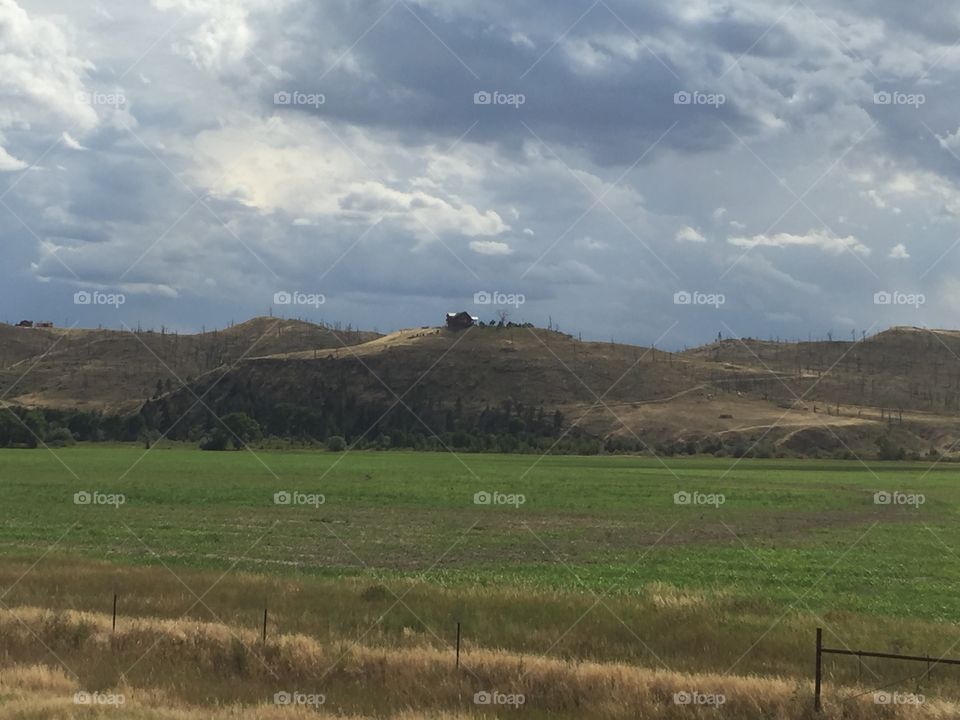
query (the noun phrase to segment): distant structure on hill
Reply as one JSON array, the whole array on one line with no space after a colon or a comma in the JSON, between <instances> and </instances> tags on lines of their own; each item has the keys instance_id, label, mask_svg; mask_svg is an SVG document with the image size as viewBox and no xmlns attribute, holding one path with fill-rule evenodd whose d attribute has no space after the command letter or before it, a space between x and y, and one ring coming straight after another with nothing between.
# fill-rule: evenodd
<instances>
[{"instance_id":1,"label":"distant structure on hill","mask_svg":"<svg viewBox=\"0 0 960 720\"><path fill-rule=\"evenodd\" d=\"M473 326L479 322L479 317L471 316L467 311L462 311L458 313L446 313L446 328L453 330L459 330L468 328Z\"/></svg>"},{"instance_id":2,"label":"distant structure on hill","mask_svg":"<svg viewBox=\"0 0 960 720\"><path fill-rule=\"evenodd\" d=\"M35 322L31 320L22 320L15 326L22 328L54 328L54 323L50 321L39 321Z\"/></svg>"}]
</instances>

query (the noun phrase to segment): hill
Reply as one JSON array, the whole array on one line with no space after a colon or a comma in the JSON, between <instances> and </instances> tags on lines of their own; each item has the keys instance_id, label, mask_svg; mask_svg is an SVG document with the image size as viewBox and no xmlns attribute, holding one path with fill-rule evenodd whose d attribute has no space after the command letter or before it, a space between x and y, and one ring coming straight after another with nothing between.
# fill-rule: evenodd
<instances>
[{"instance_id":1,"label":"hill","mask_svg":"<svg viewBox=\"0 0 960 720\"><path fill-rule=\"evenodd\" d=\"M158 380L165 391L172 390L215 368L230 366L251 354L287 352L307 348L338 347L368 341L379 336L375 333L336 329L300 321L261 317L225 329L190 335L169 332L101 329L22 328L0 323L0 396L7 402L28 407L73 408L121 413L136 412L146 400L156 394Z\"/></svg>"},{"instance_id":2,"label":"hill","mask_svg":"<svg viewBox=\"0 0 960 720\"><path fill-rule=\"evenodd\" d=\"M727 339L679 353L623 344L583 342L562 333L525 326L472 328L462 331L423 327L382 336L353 330L341 331L300 322L258 318L226 330L190 336L98 330L29 330L0 326L0 393L17 384L6 400L33 407L69 407L141 413L148 425L177 439L198 440L216 429L222 416L240 411L256 419L267 435L379 439L414 446L423 438L436 447L584 451L574 440L590 439L596 448L674 453L770 454L876 457L880 437L888 453L953 454L960 439L960 332L896 327L860 341L783 342ZM520 438L505 447L481 439L493 435Z\"/></svg>"}]
</instances>

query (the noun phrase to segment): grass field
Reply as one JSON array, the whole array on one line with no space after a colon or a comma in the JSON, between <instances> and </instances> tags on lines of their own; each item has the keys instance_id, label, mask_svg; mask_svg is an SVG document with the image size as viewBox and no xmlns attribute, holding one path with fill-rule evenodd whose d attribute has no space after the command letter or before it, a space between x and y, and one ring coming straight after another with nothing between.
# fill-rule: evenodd
<instances>
[{"instance_id":1,"label":"grass field","mask_svg":"<svg viewBox=\"0 0 960 720\"><path fill-rule=\"evenodd\" d=\"M135 623L192 622L255 634L268 606L268 639L302 635L325 648L334 669L324 680L340 711L380 715L401 707L457 713L477 711L460 696L484 687L468 666L464 687L428 701L413 694L402 702L355 687L347 663L328 649L351 643L375 653L432 653L451 660L455 622L462 622L466 652L510 652L521 664L541 661L627 663L656 671L790 679L808 692L814 627L823 626L828 646L960 657L958 580L960 576L960 469L953 465L772 460L600 458L402 453L203 453L193 450L95 447L1 453L0 588L3 606L35 621L26 635L21 623L0 625L7 663L65 665L88 687L113 687L119 679L194 703L264 700L276 678L252 678L246 643L232 657L248 670L201 686L178 674L164 677L151 658L124 672L141 647L131 640L105 662L86 647L118 592L121 631ZM872 688L924 670L892 661L861 668L847 658L827 663L829 683ZM959 674L938 666L932 677L899 686L948 698L957 696ZM525 705L526 715L561 716L572 709L555 698ZM75 504L75 494L84 491L103 501L122 494L122 505ZM475 493L500 493L513 504L475 504ZM898 493L912 504L877 504L876 492ZM276 504L274 495L285 491L310 504ZM675 493L689 493L710 504L677 504Z\"/></svg>"}]
</instances>

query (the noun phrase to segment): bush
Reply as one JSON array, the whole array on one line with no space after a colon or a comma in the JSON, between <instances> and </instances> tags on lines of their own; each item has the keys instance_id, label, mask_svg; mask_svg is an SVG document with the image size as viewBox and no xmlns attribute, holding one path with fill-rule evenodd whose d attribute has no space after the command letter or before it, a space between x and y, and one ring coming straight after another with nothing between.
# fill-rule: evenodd
<instances>
[{"instance_id":1,"label":"bush","mask_svg":"<svg viewBox=\"0 0 960 720\"><path fill-rule=\"evenodd\" d=\"M230 439L225 431L218 428L200 442L200 449L206 451L223 451L227 449Z\"/></svg>"},{"instance_id":2,"label":"bush","mask_svg":"<svg viewBox=\"0 0 960 720\"><path fill-rule=\"evenodd\" d=\"M72 433L67 428L59 427L48 432L45 440L45 444L50 447L63 447L70 446L75 444L75 439Z\"/></svg>"},{"instance_id":3,"label":"bush","mask_svg":"<svg viewBox=\"0 0 960 720\"><path fill-rule=\"evenodd\" d=\"M906 452L903 447L898 446L890 436L885 435L877 438L875 442L878 448L878 459L883 460L888 460L893 461L906 459Z\"/></svg>"},{"instance_id":4,"label":"bush","mask_svg":"<svg viewBox=\"0 0 960 720\"><path fill-rule=\"evenodd\" d=\"M222 419L222 423L226 428L226 433L233 443L234 449L238 450L247 445L259 441L262 437L262 430L258 422L243 412L236 412L228 415Z\"/></svg>"},{"instance_id":5,"label":"bush","mask_svg":"<svg viewBox=\"0 0 960 720\"><path fill-rule=\"evenodd\" d=\"M327 439L327 449L332 452L342 452L346 450L347 446L346 440L341 436L332 436Z\"/></svg>"}]
</instances>

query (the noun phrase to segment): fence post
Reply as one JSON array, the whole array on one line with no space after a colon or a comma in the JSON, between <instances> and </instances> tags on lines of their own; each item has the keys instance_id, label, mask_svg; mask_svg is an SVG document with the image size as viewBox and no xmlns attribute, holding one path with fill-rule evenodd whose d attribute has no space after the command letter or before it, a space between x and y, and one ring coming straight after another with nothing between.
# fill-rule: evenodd
<instances>
[{"instance_id":1,"label":"fence post","mask_svg":"<svg viewBox=\"0 0 960 720\"><path fill-rule=\"evenodd\" d=\"M115 591L113 598L112 628L113 633L115 634L116 628L118 597L117 593Z\"/></svg>"},{"instance_id":2,"label":"fence post","mask_svg":"<svg viewBox=\"0 0 960 720\"><path fill-rule=\"evenodd\" d=\"M262 641L265 645L267 634L268 612L268 608L265 606L263 616L262 637Z\"/></svg>"},{"instance_id":3,"label":"fence post","mask_svg":"<svg viewBox=\"0 0 960 720\"><path fill-rule=\"evenodd\" d=\"M815 687L814 710L819 713L821 710L821 696L822 674L822 629L818 627L816 630L816 654L815 677Z\"/></svg>"},{"instance_id":4,"label":"fence post","mask_svg":"<svg viewBox=\"0 0 960 720\"><path fill-rule=\"evenodd\" d=\"M459 669L460 665L461 638L461 622L457 621L457 625L456 648L456 668Z\"/></svg>"}]
</instances>

